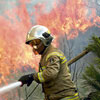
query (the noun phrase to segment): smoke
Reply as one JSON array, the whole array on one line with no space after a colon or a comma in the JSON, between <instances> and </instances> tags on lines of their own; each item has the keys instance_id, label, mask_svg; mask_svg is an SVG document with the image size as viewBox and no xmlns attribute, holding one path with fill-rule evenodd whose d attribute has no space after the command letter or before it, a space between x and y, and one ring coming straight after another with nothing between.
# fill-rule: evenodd
<instances>
[{"instance_id":1,"label":"smoke","mask_svg":"<svg viewBox=\"0 0 100 100\"><path fill-rule=\"evenodd\" d=\"M36 7L37 5L38 9L40 9L41 10L41 9L44 9L42 10L42 13L49 13L53 8L55 3L58 4L58 0L31 0L29 4L27 4L27 8L29 12L33 12L35 10L34 7ZM44 5L44 6L43 5ZM43 6L43 7L42 6ZM43 8L44 7L44 8ZM33 9L32 9L33 8Z\"/></svg>"},{"instance_id":2,"label":"smoke","mask_svg":"<svg viewBox=\"0 0 100 100\"><path fill-rule=\"evenodd\" d=\"M15 7L15 5L18 5L18 1L16 0L1 0L0 3L0 15L4 13L5 11L9 9L9 10Z\"/></svg>"},{"instance_id":3,"label":"smoke","mask_svg":"<svg viewBox=\"0 0 100 100\"><path fill-rule=\"evenodd\" d=\"M100 0L97 0L97 3L100 7Z\"/></svg>"},{"instance_id":4,"label":"smoke","mask_svg":"<svg viewBox=\"0 0 100 100\"><path fill-rule=\"evenodd\" d=\"M57 4L58 0L47 0L49 1L45 0L27 0L29 1L25 0L24 1L26 4L27 2L26 6L27 4L27 10L28 8L29 12L33 12L35 10L31 8L38 4L41 5L45 4L45 10L46 12L50 12L51 11L53 7L53 3L56 2ZM24 2L22 0L3 0L1 1L0 2L0 14L3 14L6 10L11 9L19 5L20 5L21 2ZM61 1L63 2L65 0Z\"/></svg>"},{"instance_id":5,"label":"smoke","mask_svg":"<svg viewBox=\"0 0 100 100\"><path fill-rule=\"evenodd\" d=\"M100 16L100 0L90 0L92 1L88 0L88 3L87 0L83 0L86 2L86 7L88 8L89 14L91 14L91 10L95 9L97 17L98 16Z\"/></svg>"}]
</instances>

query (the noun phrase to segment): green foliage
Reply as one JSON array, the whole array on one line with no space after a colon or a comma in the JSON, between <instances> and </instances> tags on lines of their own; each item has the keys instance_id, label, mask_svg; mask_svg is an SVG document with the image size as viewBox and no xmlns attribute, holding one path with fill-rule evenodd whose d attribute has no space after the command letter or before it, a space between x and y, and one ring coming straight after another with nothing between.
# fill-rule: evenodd
<instances>
[{"instance_id":1,"label":"green foliage","mask_svg":"<svg viewBox=\"0 0 100 100\"><path fill-rule=\"evenodd\" d=\"M88 98L92 98L88 100L99 100L100 98L100 38L96 37L98 36L93 36L90 41L90 43L87 48L89 50L95 53L97 56L98 57L94 58L94 63L90 64L88 65L90 66L87 66L83 74L83 79L85 80L84 83L85 86L89 86L94 90L92 91L91 92L88 96ZM94 91L96 92L93 92Z\"/></svg>"},{"instance_id":2,"label":"green foliage","mask_svg":"<svg viewBox=\"0 0 100 100\"><path fill-rule=\"evenodd\" d=\"M91 85L93 88L99 91L100 91L100 65L99 65L95 67L94 65L90 64L90 66L87 66L83 75L83 77L86 81L85 84Z\"/></svg>"},{"instance_id":3,"label":"green foliage","mask_svg":"<svg viewBox=\"0 0 100 100\"><path fill-rule=\"evenodd\" d=\"M90 43L87 48L88 49L92 51L100 58L100 38L96 37L98 36L93 36L90 41Z\"/></svg>"}]
</instances>

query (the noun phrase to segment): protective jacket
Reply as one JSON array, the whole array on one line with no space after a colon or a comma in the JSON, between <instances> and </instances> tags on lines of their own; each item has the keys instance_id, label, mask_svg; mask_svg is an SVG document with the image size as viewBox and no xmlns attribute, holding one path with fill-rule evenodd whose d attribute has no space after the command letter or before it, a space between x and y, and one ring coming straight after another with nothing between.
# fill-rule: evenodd
<instances>
[{"instance_id":1,"label":"protective jacket","mask_svg":"<svg viewBox=\"0 0 100 100\"><path fill-rule=\"evenodd\" d=\"M35 82L36 80L38 83L42 83L43 91L45 94L45 99L48 100L60 100L61 98L73 96L75 95L75 87L71 79L71 75L70 74L69 69L66 62L67 62L67 60L63 53L59 50L51 45L49 46L48 46L41 57L39 69L39 72L34 75Z\"/></svg>"}]
</instances>

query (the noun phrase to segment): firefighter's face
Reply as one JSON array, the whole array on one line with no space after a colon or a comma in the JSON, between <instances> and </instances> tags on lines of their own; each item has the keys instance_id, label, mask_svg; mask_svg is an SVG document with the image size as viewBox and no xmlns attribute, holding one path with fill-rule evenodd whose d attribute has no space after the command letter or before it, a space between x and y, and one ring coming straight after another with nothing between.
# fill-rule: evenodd
<instances>
[{"instance_id":1,"label":"firefighter's face","mask_svg":"<svg viewBox=\"0 0 100 100\"><path fill-rule=\"evenodd\" d=\"M32 48L33 46L33 51L35 55L42 53L41 52L44 48L44 46L41 40L39 39L34 39L36 40L32 40L29 44Z\"/></svg>"}]
</instances>

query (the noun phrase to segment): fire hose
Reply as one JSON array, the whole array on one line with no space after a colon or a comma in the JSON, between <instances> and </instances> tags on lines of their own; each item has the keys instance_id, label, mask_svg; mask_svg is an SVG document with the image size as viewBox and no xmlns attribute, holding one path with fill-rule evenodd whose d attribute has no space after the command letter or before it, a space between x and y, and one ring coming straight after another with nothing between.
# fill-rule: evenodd
<instances>
[{"instance_id":1,"label":"fire hose","mask_svg":"<svg viewBox=\"0 0 100 100\"><path fill-rule=\"evenodd\" d=\"M25 100L29 100L28 99L36 89L37 88L39 84L36 85L36 86L26 98Z\"/></svg>"}]
</instances>

